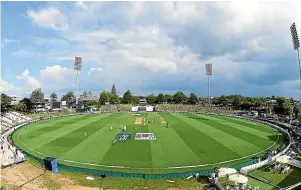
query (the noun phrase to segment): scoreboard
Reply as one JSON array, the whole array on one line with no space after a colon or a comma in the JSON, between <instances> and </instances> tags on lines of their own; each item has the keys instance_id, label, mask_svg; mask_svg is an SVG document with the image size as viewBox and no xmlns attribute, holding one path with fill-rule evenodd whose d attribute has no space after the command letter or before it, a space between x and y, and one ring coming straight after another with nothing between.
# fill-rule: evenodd
<instances>
[{"instance_id":1,"label":"scoreboard","mask_svg":"<svg viewBox=\"0 0 301 190\"><path fill-rule=\"evenodd\" d=\"M52 101L50 105L50 109L60 109L61 107L61 101Z\"/></svg>"}]
</instances>

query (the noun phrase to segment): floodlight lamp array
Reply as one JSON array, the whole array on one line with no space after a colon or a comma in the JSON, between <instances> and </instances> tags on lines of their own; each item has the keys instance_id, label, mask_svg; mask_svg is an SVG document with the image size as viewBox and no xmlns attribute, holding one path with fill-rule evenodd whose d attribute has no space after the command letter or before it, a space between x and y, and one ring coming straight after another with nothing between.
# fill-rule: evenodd
<instances>
[{"instance_id":1,"label":"floodlight lamp array","mask_svg":"<svg viewBox=\"0 0 301 190\"><path fill-rule=\"evenodd\" d=\"M292 38L294 49L295 50L297 50L300 46L298 35L296 28L296 27L295 23L293 23L290 28L291 32Z\"/></svg>"}]
</instances>

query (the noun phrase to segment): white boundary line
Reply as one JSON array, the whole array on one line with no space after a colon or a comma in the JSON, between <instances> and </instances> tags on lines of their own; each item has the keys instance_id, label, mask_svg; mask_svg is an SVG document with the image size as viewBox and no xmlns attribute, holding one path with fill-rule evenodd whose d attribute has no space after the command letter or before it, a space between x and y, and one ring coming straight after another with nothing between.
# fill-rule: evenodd
<instances>
[{"instance_id":1,"label":"white boundary line","mask_svg":"<svg viewBox=\"0 0 301 190\"><path fill-rule=\"evenodd\" d=\"M235 159L230 160L216 163L208 164L193 165L183 166L178 166L162 168L147 168L135 167L123 166L107 165L97 164L91 163L81 162L70 160L65 160L61 158L56 158L59 160L70 163L75 163L85 165L96 166L100 167L113 168L135 169L163 169L161 170L168 169L177 169L190 168L194 168L208 166L222 164L240 160L253 156L257 155L263 152L264 152L274 146L279 140L279 134L278 132L278 137L274 144L267 148L259 152L249 155ZM31 148L26 145L20 138L20 133L25 129L24 125L20 132L19 130L18 137L18 138L22 144L30 150L44 156L51 156L46 154L45 154ZM269 128L273 128L271 127L270 127L267 125ZM257 121L253 121L251 122L255 122ZM202 114L205 115L207 114ZM245 118L240 118L243 119ZM41 120L44 121L46 120Z\"/></svg>"}]
</instances>

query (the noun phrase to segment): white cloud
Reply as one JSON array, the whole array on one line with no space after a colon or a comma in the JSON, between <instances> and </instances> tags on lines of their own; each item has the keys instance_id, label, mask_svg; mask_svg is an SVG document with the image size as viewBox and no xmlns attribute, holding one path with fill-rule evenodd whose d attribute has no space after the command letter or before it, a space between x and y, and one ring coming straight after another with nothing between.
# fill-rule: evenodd
<instances>
[{"instance_id":1,"label":"white cloud","mask_svg":"<svg viewBox=\"0 0 301 190\"><path fill-rule=\"evenodd\" d=\"M173 39L168 36L165 32L154 26L149 26L147 27L135 27L121 32L117 31L99 30L88 32L82 32L69 37L71 40L82 44L88 51L72 52L73 56L79 54L83 56L83 60L88 62L90 61L96 64L100 64L101 63L111 67L122 64L126 66L135 67L141 67L153 72L181 72L192 68L186 67L196 63L199 55L193 52L186 46L175 45ZM65 57L71 57L71 55L65 55L62 57L57 56L57 59L65 59Z\"/></svg>"},{"instance_id":2,"label":"white cloud","mask_svg":"<svg viewBox=\"0 0 301 190\"><path fill-rule=\"evenodd\" d=\"M13 43L19 43L20 41L21 40L13 39L2 39L1 45L2 49Z\"/></svg>"},{"instance_id":3,"label":"white cloud","mask_svg":"<svg viewBox=\"0 0 301 190\"><path fill-rule=\"evenodd\" d=\"M75 4L85 10L89 10L88 9L84 2L82 1L79 1L75 2Z\"/></svg>"},{"instance_id":4,"label":"white cloud","mask_svg":"<svg viewBox=\"0 0 301 190\"><path fill-rule=\"evenodd\" d=\"M59 65L54 65L52 66L48 66L43 70L40 71L41 78L44 78L53 79L57 81L60 81L65 80L68 75L74 75L74 73L75 73L73 69L62 67Z\"/></svg>"},{"instance_id":5,"label":"white cloud","mask_svg":"<svg viewBox=\"0 0 301 190\"><path fill-rule=\"evenodd\" d=\"M91 75L93 73L99 73L103 72L103 69L101 68L95 68L94 67L90 68L90 70L88 71L88 75Z\"/></svg>"},{"instance_id":6,"label":"white cloud","mask_svg":"<svg viewBox=\"0 0 301 190\"><path fill-rule=\"evenodd\" d=\"M38 56L39 54L39 52L32 51L24 49L19 49L21 50L18 50L14 52L12 52L12 55L15 55L23 57L31 57Z\"/></svg>"},{"instance_id":7,"label":"white cloud","mask_svg":"<svg viewBox=\"0 0 301 190\"><path fill-rule=\"evenodd\" d=\"M33 38L33 44L39 47L45 45L51 45L51 50L47 49L47 54L42 50L38 49L44 59L60 62L74 61L74 55L83 57L83 69L89 64L94 66L87 72L81 73L82 77L90 75L89 80L93 81L93 77L99 76L108 81L116 81L120 86L124 85L128 87L138 88L143 85L143 81L149 81L160 75L177 74L181 77L204 78L204 65L209 62L213 62L213 74L222 80L238 81L247 75L255 77L263 76L268 72L273 72L273 63L264 61L244 60L251 54L255 60L258 54L263 54L273 56L283 52L283 48L292 47L289 30L293 18L301 18L300 1L280 2L218 2L132 2L128 3L104 2L79 2L68 4L67 8L60 4L55 4L37 11L28 11L28 17L39 26L56 30L58 38ZM40 72L43 85L52 80L60 81L59 85L62 89L74 84L73 78L68 76L74 72L70 69L56 65L47 67ZM31 56L38 55L22 50L14 54ZM91 75L102 71L101 75ZM301 26L301 23L297 23L297 27ZM54 5L59 5L57 9Z\"/></svg>"},{"instance_id":8,"label":"white cloud","mask_svg":"<svg viewBox=\"0 0 301 190\"><path fill-rule=\"evenodd\" d=\"M16 90L17 88L12 84L7 81L3 80L1 80L0 92L2 93L7 92L11 92Z\"/></svg>"},{"instance_id":9,"label":"white cloud","mask_svg":"<svg viewBox=\"0 0 301 190\"><path fill-rule=\"evenodd\" d=\"M50 8L45 8L40 10L36 12L32 10L27 11L27 13L28 17L32 19L34 23L38 24L37 25L42 27L55 29L60 30L64 30L68 29L68 21L67 17L56 8L54 7L48 7Z\"/></svg>"},{"instance_id":10,"label":"white cloud","mask_svg":"<svg viewBox=\"0 0 301 190\"><path fill-rule=\"evenodd\" d=\"M17 76L18 81L19 80L23 80L31 89L41 88L42 85L41 84L37 79L29 75L29 70L27 69L25 69L23 73L21 75Z\"/></svg>"}]
</instances>

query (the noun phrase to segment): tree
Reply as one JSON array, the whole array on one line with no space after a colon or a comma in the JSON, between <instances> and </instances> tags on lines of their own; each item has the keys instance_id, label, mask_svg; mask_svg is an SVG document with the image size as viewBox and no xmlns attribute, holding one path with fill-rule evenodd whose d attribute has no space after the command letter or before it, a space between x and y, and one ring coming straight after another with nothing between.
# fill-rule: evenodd
<instances>
[{"instance_id":1,"label":"tree","mask_svg":"<svg viewBox=\"0 0 301 190\"><path fill-rule=\"evenodd\" d=\"M97 101L88 101L87 104L87 106L94 106L95 105L99 106L99 102ZM85 105L85 107L86 107L86 106Z\"/></svg>"},{"instance_id":2,"label":"tree","mask_svg":"<svg viewBox=\"0 0 301 190\"><path fill-rule=\"evenodd\" d=\"M197 104L198 102L198 97L193 93L191 93L189 98L188 101L190 104Z\"/></svg>"},{"instance_id":3,"label":"tree","mask_svg":"<svg viewBox=\"0 0 301 190\"><path fill-rule=\"evenodd\" d=\"M6 96L8 95L2 93L1 96L1 111L4 112L8 111L11 107L10 104L11 106L11 102L12 100L10 96Z\"/></svg>"},{"instance_id":4,"label":"tree","mask_svg":"<svg viewBox=\"0 0 301 190\"><path fill-rule=\"evenodd\" d=\"M155 98L157 97L153 95L155 94L150 94L150 95L146 97L147 102L150 104L154 104L157 98Z\"/></svg>"},{"instance_id":5,"label":"tree","mask_svg":"<svg viewBox=\"0 0 301 190\"><path fill-rule=\"evenodd\" d=\"M203 97L200 97L198 101L199 101L200 104L204 104L208 102L208 99Z\"/></svg>"},{"instance_id":6,"label":"tree","mask_svg":"<svg viewBox=\"0 0 301 190\"><path fill-rule=\"evenodd\" d=\"M19 112L27 112L28 110L26 104L23 102L21 102L15 105L14 106L14 110L18 111Z\"/></svg>"},{"instance_id":7,"label":"tree","mask_svg":"<svg viewBox=\"0 0 301 190\"><path fill-rule=\"evenodd\" d=\"M119 96L116 94L111 94L110 101L111 104L118 104L120 100L119 101Z\"/></svg>"},{"instance_id":8,"label":"tree","mask_svg":"<svg viewBox=\"0 0 301 190\"><path fill-rule=\"evenodd\" d=\"M139 101L140 97L138 96L133 96L133 104L137 105L138 103L139 105Z\"/></svg>"},{"instance_id":9,"label":"tree","mask_svg":"<svg viewBox=\"0 0 301 190\"><path fill-rule=\"evenodd\" d=\"M227 105L228 101L227 103L227 97L223 95L222 95L218 98L217 102L219 102L217 103L224 106Z\"/></svg>"},{"instance_id":10,"label":"tree","mask_svg":"<svg viewBox=\"0 0 301 190\"><path fill-rule=\"evenodd\" d=\"M293 109L291 104L289 100L288 100L283 97L276 97L276 102L277 104L274 108L275 114L280 114L288 116L291 116L293 112Z\"/></svg>"},{"instance_id":11,"label":"tree","mask_svg":"<svg viewBox=\"0 0 301 190\"><path fill-rule=\"evenodd\" d=\"M57 101L58 98L56 93L54 91L50 96L50 97L52 101Z\"/></svg>"},{"instance_id":12,"label":"tree","mask_svg":"<svg viewBox=\"0 0 301 190\"><path fill-rule=\"evenodd\" d=\"M99 97L99 102L102 106L103 105L111 100L110 99L108 92L104 91L102 92L101 93Z\"/></svg>"},{"instance_id":13,"label":"tree","mask_svg":"<svg viewBox=\"0 0 301 190\"><path fill-rule=\"evenodd\" d=\"M27 110L29 110L33 109L34 105L33 104L29 98L23 98L20 102L20 103L24 103L26 106Z\"/></svg>"},{"instance_id":14,"label":"tree","mask_svg":"<svg viewBox=\"0 0 301 190\"><path fill-rule=\"evenodd\" d=\"M300 116L300 107L299 106L295 104L293 107L293 113L295 117L295 118L299 118Z\"/></svg>"},{"instance_id":15,"label":"tree","mask_svg":"<svg viewBox=\"0 0 301 190\"><path fill-rule=\"evenodd\" d=\"M41 103L44 103L45 102L44 98L44 94L41 89L42 88L37 88L39 89L35 89L32 93L30 98L31 100L31 101L35 107L36 109L37 107L37 105Z\"/></svg>"},{"instance_id":16,"label":"tree","mask_svg":"<svg viewBox=\"0 0 301 190\"><path fill-rule=\"evenodd\" d=\"M284 115L288 116L292 116L293 112L293 108L289 100L286 100L284 103L283 107L284 109Z\"/></svg>"},{"instance_id":17,"label":"tree","mask_svg":"<svg viewBox=\"0 0 301 190\"><path fill-rule=\"evenodd\" d=\"M239 95L234 95L232 105L235 109L240 109L242 102L242 97Z\"/></svg>"},{"instance_id":18,"label":"tree","mask_svg":"<svg viewBox=\"0 0 301 190\"><path fill-rule=\"evenodd\" d=\"M172 103L172 95L166 94L164 96L165 101L167 101L167 103Z\"/></svg>"},{"instance_id":19,"label":"tree","mask_svg":"<svg viewBox=\"0 0 301 190\"><path fill-rule=\"evenodd\" d=\"M115 82L112 87L111 93L114 95L117 95L117 91L115 86Z\"/></svg>"},{"instance_id":20,"label":"tree","mask_svg":"<svg viewBox=\"0 0 301 190\"><path fill-rule=\"evenodd\" d=\"M157 98L156 102L160 104L161 103L165 102L165 96L161 93L159 93L157 97Z\"/></svg>"},{"instance_id":21,"label":"tree","mask_svg":"<svg viewBox=\"0 0 301 190\"><path fill-rule=\"evenodd\" d=\"M133 100L133 97L130 91L131 90L128 90L124 93L122 101L124 104L131 104Z\"/></svg>"},{"instance_id":22,"label":"tree","mask_svg":"<svg viewBox=\"0 0 301 190\"><path fill-rule=\"evenodd\" d=\"M186 101L186 97L184 93L179 91L173 95L173 102L177 104L184 103L182 102Z\"/></svg>"},{"instance_id":23,"label":"tree","mask_svg":"<svg viewBox=\"0 0 301 190\"><path fill-rule=\"evenodd\" d=\"M66 101L66 103L69 108L73 106L72 105L76 102L76 99L74 93L70 91L71 92L66 93L68 94L63 95L63 98L62 96L61 101Z\"/></svg>"}]
</instances>

